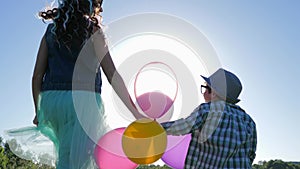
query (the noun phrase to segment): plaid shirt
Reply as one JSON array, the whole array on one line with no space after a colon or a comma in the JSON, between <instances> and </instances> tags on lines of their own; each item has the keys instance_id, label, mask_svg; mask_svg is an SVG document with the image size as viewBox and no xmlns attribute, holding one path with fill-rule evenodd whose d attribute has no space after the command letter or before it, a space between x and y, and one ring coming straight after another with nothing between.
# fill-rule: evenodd
<instances>
[{"instance_id":1,"label":"plaid shirt","mask_svg":"<svg viewBox=\"0 0 300 169\"><path fill-rule=\"evenodd\" d=\"M252 168L252 164L255 157L257 140L256 127L255 123L249 115L242 109L239 106L227 103L223 101L214 101L216 102L203 103L194 110L191 115L184 119L180 119L172 122L161 123L169 135L182 135L191 133L192 137L185 161L185 169L227 169L232 168L245 169Z\"/></svg>"}]
</instances>

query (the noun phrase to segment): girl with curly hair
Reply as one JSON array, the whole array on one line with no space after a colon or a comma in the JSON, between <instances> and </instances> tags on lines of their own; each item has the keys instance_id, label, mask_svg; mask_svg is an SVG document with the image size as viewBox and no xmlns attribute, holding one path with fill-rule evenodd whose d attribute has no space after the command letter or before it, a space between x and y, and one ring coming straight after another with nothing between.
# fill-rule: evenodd
<instances>
[{"instance_id":1,"label":"girl with curly hair","mask_svg":"<svg viewBox=\"0 0 300 169\"><path fill-rule=\"evenodd\" d=\"M101 87L102 83L101 72L101 68L111 85L125 105L132 113L134 117L138 118L142 117L137 110L133 103L122 78L115 67L107 47L103 33L98 20L100 12L102 12L102 0L58 0L58 7L38 13L43 20L48 20L53 21L48 24L47 29L41 41L36 60L32 81L32 91L36 114L32 122L38 126L35 128L8 131L8 135L18 135L18 134L31 131L36 133L40 133L51 140L55 148L55 164L57 169L81 169L102 167L96 165L93 152L98 139L107 132L109 128L105 119L104 110L101 97ZM33 153L29 150L19 152L19 154L30 154L30 160L35 159L39 162L47 161L47 155ZM27 146L30 139L35 143L42 140L39 136L27 138Z\"/></svg>"}]
</instances>

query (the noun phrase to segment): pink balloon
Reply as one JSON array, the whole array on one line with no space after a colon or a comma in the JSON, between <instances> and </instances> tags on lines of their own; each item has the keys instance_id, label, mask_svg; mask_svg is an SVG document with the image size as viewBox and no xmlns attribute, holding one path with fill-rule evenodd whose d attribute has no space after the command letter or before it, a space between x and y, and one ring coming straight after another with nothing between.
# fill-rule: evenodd
<instances>
[{"instance_id":1,"label":"pink balloon","mask_svg":"<svg viewBox=\"0 0 300 169\"><path fill-rule=\"evenodd\" d=\"M169 166L175 169L182 169L184 168L185 160L188 150L189 145L191 138L191 134L187 134L189 135L179 136L174 136L168 135L167 138L168 139L167 148L164 154L161 159L164 162Z\"/></svg>"},{"instance_id":2,"label":"pink balloon","mask_svg":"<svg viewBox=\"0 0 300 169\"><path fill-rule=\"evenodd\" d=\"M136 98L138 104L143 111L148 117L156 119L157 118L159 118L165 114L170 108L173 104L173 100L171 98L164 94L160 92L149 92L141 95Z\"/></svg>"},{"instance_id":3,"label":"pink balloon","mask_svg":"<svg viewBox=\"0 0 300 169\"><path fill-rule=\"evenodd\" d=\"M133 169L137 168L138 164L135 163L128 159L126 155L124 154L122 146L122 137L123 133L125 130L125 128L117 128L107 133L99 139L98 143L95 149L94 154L97 165L102 169L115 169L119 168L126 169Z\"/></svg>"}]
</instances>

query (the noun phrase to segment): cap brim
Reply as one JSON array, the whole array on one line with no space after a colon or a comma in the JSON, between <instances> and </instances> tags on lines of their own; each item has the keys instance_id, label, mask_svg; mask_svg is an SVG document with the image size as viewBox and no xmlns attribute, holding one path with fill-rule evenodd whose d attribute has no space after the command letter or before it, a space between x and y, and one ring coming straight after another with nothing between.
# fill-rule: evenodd
<instances>
[{"instance_id":1,"label":"cap brim","mask_svg":"<svg viewBox=\"0 0 300 169\"><path fill-rule=\"evenodd\" d=\"M200 75L206 82L209 86L211 86L210 79L204 76Z\"/></svg>"}]
</instances>

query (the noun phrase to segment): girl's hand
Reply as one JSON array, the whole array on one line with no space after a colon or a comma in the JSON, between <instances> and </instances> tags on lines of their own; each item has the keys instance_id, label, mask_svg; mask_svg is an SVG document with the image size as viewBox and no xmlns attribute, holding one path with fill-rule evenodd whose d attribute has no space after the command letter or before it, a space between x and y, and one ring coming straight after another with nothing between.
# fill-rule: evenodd
<instances>
[{"instance_id":1,"label":"girl's hand","mask_svg":"<svg viewBox=\"0 0 300 169\"><path fill-rule=\"evenodd\" d=\"M33 125L34 123L37 127L38 123L38 119L36 114L33 120Z\"/></svg>"}]
</instances>

